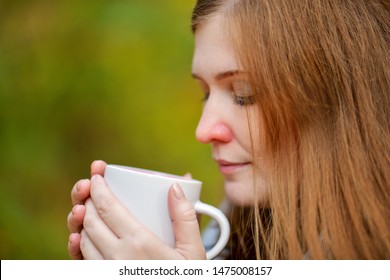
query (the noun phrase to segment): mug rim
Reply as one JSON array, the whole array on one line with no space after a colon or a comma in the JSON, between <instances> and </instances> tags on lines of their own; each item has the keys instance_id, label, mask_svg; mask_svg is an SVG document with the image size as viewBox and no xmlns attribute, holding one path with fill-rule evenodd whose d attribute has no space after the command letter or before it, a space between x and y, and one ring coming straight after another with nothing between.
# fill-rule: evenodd
<instances>
[{"instance_id":1,"label":"mug rim","mask_svg":"<svg viewBox=\"0 0 390 280\"><path fill-rule=\"evenodd\" d=\"M115 169L137 174L137 173L141 173L148 176L169 179L173 179L184 182L188 183L192 182L194 183L198 183L202 184L202 182L198 180L190 178L186 178L182 176L177 175L164 172L147 169L135 167L116 164L107 164L106 168L110 167Z\"/></svg>"}]
</instances>

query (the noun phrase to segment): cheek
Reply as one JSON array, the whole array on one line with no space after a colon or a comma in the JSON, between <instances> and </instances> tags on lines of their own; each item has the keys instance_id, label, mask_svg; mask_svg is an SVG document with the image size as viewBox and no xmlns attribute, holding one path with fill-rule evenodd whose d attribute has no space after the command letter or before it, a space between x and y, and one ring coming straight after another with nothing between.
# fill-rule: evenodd
<instances>
[{"instance_id":1,"label":"cheek","mask_svg":"<svg viewBox=\"0 0 390 280\"><path fill-rule=\"evenodd\" d=\"M265 136L261 116L256 106L251 106L245 108L241 110L241 114L236 114L237 117L236 122L237 123L236 127L238 131L237 136L239 137L240 141L246 150L250 151L254 158L264 157L263 156L265 148Z\"/></svg>"}]
</instances>

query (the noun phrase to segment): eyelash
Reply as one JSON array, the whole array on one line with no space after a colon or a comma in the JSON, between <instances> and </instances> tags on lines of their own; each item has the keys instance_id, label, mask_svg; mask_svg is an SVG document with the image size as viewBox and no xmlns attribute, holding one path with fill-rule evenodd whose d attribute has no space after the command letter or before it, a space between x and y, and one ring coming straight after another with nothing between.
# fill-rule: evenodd
<instances>
[{"instance_id":1,"label":"eyelash","mask_svg":"<svg viewBox=\"0 0 390 280\"><path fill-rule=\"evenodd\" d=\"M239 96L235 95L234 98L234 104L241 106L251 105L254 104L254 97L252 96Z\"/></svg>"},{"instance_id":2,"label":"eyelash","mask_svg":"<svg viewBox=\"0 0 390 280\"><path fill-rule=\"evenodd\" d=\"M241 106L251 105L254 104L254 97L252 96L242 96L234 95L234 100L233 98L234 104ZM209 93L205 93L203 98L201 99L202 103L206 102L207 101L209 97Z\"/></svg>"}]
</instances>

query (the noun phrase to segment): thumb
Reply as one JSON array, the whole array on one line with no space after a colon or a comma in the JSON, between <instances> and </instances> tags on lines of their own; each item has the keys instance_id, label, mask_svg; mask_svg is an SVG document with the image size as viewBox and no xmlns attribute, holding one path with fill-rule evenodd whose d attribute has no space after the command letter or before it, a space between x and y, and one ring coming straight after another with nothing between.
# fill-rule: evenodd
<instances>
[{"instance_id":1,"label":"thumb","mask_svg":"<svg viewBox=\"0 0 390 280\"><path fill-rule=\"evenodd\" d=\"M193 206L186 198L179 184L175 183L170 189L168 195L168 203L169 211L173 226L174 236L175 234L176 245L175 249L187 259L205 259L206 257L205 250L202 242L196 213Z\"/></svg>"}]
</instances>

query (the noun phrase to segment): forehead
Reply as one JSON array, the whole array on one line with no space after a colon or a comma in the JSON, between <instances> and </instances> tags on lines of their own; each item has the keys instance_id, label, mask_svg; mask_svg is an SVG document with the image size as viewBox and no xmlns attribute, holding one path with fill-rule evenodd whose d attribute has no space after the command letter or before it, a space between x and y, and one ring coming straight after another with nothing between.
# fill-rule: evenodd
<instances>
[{"instance_id":1,"label":"forehead","mask_svg":"<svg viewBox=\"0 0 390 280\"><path fill-rule=\"evenodd\" d=\"M192 67L192 72L203 77L205 76L214 75L227 70L238 70L239 68L232 49L231 44L225 30L224 29L222 16L217 15L199 26L195 34L195 46Z\"/></svg>"}]
</instances>

